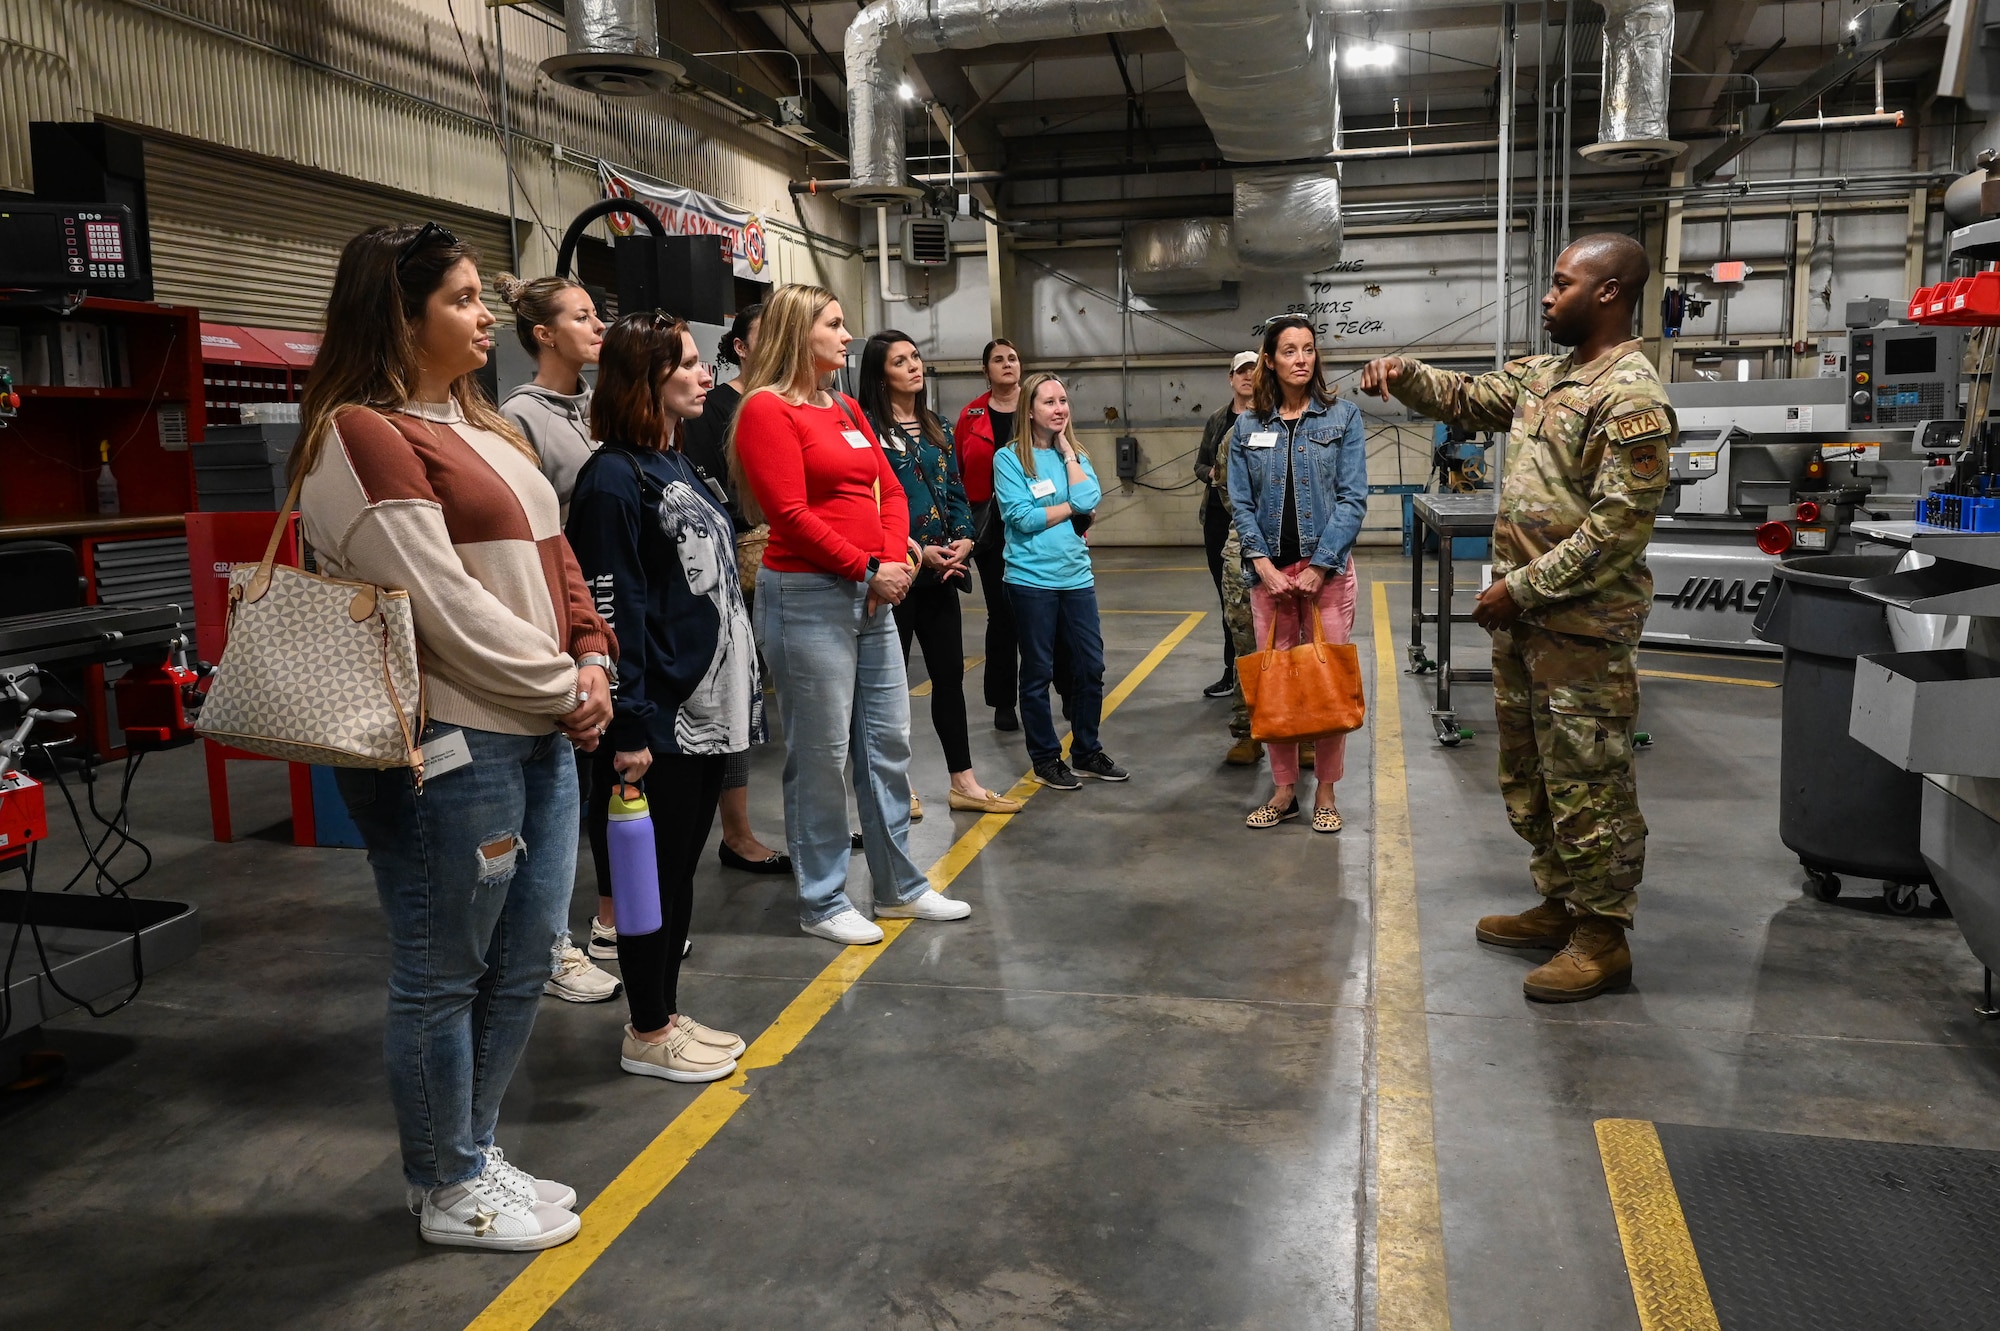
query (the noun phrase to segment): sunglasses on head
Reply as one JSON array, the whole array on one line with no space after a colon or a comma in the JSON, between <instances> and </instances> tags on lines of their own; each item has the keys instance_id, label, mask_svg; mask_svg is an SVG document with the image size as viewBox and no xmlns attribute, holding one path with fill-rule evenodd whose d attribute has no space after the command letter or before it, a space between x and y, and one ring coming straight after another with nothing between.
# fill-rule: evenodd
<instances>
[{"instance_id":1,"label":"sunglasses on head","mask_svg":"<svg viewBox=\"0 0 2000 1331\"><path fill-rule=\"evenodd\" d=\"M417 233L400 248L396 260L398 270L422 247L434 238L439 239L447 246L457 246L460 240L454 233L433 221L427 221Z\"/></svg>"}]
</instances>

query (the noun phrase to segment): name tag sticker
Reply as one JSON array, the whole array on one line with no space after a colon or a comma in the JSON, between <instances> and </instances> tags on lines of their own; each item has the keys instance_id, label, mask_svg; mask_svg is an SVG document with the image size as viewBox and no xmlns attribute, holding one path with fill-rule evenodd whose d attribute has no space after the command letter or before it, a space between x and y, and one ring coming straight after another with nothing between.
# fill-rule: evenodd
<instances>
[{"instance_id":1,"label":"name tag sticker","mask_svg":"<svg viewBox=\"0 0 2000 1331\"><path fill-rule=\"evenodd\" d=\"M435 736L422 746L424 762L424 777L426 781L470 764L472 760L464 733L461 729L454 729Z\"/></svg>"},{"instance_id":2,"label":"name tag sticker","mask_svg":"<svg viewBox=\"0 0 2000 1331\"><path fill-rule=\"evenodd\" d=\"M1030 490L1031 496L1038 498L1046 498L1056 494L1056 483L1051 479L1042 478L1031 481Z\"/></svg>"},{"instance_id":3,"label":"name tag sticker","mask_svg":"<svg viewBox=\"0 0 2000 1331\"><path fill-rule=\"evenodd\" d=\"M1254 449L1270 449L1276 445L1278 437L1277 432L1253 432L1246 441L1246 447Z\"/></svg>"},{"instance_id":4,"label":"name tag sticker","mask_svg":"<svg viewBox=\"0 0 2000 1331\"><path fill-rule=\"evenodd\" d=\"M858 430L852 429L842 430L842 435L852 448L859 449L869 449L872 445L867 436Z\"/></svg>"}]
</instances>

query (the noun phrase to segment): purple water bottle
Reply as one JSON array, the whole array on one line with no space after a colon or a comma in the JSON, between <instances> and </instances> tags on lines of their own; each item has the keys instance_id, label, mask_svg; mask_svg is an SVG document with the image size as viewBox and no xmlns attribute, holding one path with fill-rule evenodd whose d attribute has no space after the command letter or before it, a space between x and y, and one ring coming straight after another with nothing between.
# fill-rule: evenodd
<instances>
[{"instance_id":1,"label":"purple water bottle","mask_svg":"<svg viewBox=\"0 0 2000 1331\"><path fill-rule=\"evenodd\" d=\"M615 924L620 935L645 935L659 930L663 925L653 827L647 801L641 789L621 783L615 785L609 802L608 845Z\"/></svg>"}]
</instances>

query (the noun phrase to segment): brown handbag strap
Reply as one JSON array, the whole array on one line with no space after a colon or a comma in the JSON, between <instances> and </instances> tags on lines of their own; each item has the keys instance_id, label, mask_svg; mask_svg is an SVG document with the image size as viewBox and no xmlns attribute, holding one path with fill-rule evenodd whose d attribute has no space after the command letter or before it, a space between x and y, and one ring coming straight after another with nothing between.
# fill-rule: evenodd
<instances>
[{"instance_id":1,"label":"brown handbag strap","mask_svg":"<svg viewBox=\"0 0 2000 1331\"><path fill-rule=\"evenodd\" d=\"M269 586L278 548L299 498L305 476L305 468L301 467L293 477L255 574L245 588L245 597L252 602L260 599Z\"/></svg>"}]
</instances>

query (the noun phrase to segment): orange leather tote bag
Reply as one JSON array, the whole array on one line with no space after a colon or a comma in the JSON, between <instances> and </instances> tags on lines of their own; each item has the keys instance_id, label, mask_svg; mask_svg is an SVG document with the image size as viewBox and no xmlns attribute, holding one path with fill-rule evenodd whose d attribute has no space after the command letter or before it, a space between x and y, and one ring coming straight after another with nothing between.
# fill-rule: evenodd
<instances>
[{"instance_id":1,"label":"orange leather tote bag","mask_svg":"<svg viewBox=\"0 0 2000 1331\"><path fill-rule=\"evenodd\" d=\"M1308 607L1314 641L1280 650L1276 647L1276 615L1264 650L1238 658L1238 678L1251 715L1252 738L1266 742L1287 742L1356 731L1364 724L1366 712L1357 648L1351 643L1327 643L1316 607Z\"/></svg>"}]
</instances>

